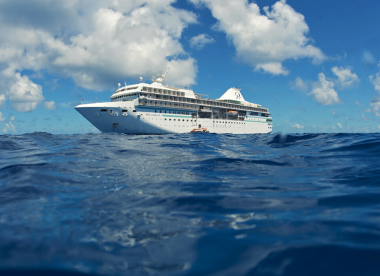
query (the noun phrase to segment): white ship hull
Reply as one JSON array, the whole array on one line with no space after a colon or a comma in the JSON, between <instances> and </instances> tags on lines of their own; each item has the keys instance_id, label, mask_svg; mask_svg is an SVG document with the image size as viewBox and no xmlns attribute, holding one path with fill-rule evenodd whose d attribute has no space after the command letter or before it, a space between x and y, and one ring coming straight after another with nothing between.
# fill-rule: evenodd
<instances>
[{"instance_id":1,"label":"white ship hull","mask_svg":"<svg viewBox=\"0 0 380 276\"><path fill-rule=\"evenodd\" d=\"M259 116L247 116L242 120L217 119L201 118L196 116L192 116L190 112L163 113L164 111L161 107L158 111L157 107L145 107L135 106L136 101L122 101L118 102L114 102L87 104L80 105L74 108L99 130L104 133L149 134L189 133L193 130L199 128L206 128L210 133L231 134L243 134L268 133L272 131L272 124L267 122L267 119Z\"/></svg>"}]
</instances>

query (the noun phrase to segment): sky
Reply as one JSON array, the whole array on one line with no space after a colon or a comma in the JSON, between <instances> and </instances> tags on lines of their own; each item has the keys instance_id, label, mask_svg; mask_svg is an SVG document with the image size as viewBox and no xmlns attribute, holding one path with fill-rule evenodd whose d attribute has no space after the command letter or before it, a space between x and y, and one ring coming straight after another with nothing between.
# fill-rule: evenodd
<instances>
[{"instance_id":1,"label":"sky","mask_svg":"<svg viewBox=\"0 0 380 276\"><path fill-rule=\"evenodd\" d=\"M119 83L134 84L142 77L146 83L151 83L151 77L169 67L166 83L172 86L191 87L195 93L205 94L216 100L231 87L239 87L245 100L267 107L273 116L273 131L285 133L371 133L380 132L380 31L379 1L329 0L308 1L302 0L232 0L4 0L0 0L0 134L19 134L35 132L46 132L56 134L99 133L92 125L73 108L80 103L107 102Z\"/></svg>"}]
</instances>

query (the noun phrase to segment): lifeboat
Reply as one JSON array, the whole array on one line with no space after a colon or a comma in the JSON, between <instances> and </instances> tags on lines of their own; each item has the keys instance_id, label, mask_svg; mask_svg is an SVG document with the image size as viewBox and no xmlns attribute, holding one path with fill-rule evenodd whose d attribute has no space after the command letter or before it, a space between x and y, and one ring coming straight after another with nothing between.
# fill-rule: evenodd
<instances>
[{"instance_id":1,"label":"lifeboat","mask_svg":"<svg viewBox=\"0 0 380 276\"><path fill-rule=\"evenodd\" d=\"M209 131L205 128L198 128L191 130L191 133L209 133Z\"/></svg>"}]
</instances>

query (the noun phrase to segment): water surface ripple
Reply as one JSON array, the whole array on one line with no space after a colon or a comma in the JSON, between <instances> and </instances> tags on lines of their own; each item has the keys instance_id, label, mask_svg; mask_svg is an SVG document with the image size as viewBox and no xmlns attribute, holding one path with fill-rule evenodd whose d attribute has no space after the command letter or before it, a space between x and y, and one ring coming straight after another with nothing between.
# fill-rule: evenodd
<instances>
[{"instance_id":1,"label":"water surface ripple","mask_svg":"<svg viewBox=\"0 0 380 276\"><path fill-rule=\"evenodd\" d=\"M141 136L113 134L59 135L41 133L19 135L0 135L0 271L14 273L21 271L60 271L64 274L87 273L93 275L370 275L379 275L380 267L380 134L226 135L200 134Z\"/></svg>"}]
</instances>

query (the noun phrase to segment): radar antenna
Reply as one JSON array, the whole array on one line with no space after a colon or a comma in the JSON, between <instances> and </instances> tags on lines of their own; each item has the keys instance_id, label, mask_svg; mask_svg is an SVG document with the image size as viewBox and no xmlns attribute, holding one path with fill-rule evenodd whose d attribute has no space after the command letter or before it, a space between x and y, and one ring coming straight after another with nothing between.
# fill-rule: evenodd
<instances>
[{"instance_id":1,"label":"radar antenna","mask_svg":"<svg viewBox=\"0 0 380 276\"><path fill-rule=\"evenodd\" d=\"M157 80L153 75L152 78L152 82L162 83L164 79L165 77L166 79L166 75L169 70L169 69L168 67L164 74L163 75L161 70L158 74L157 72Z\"/></svg>"}]
</instances>

